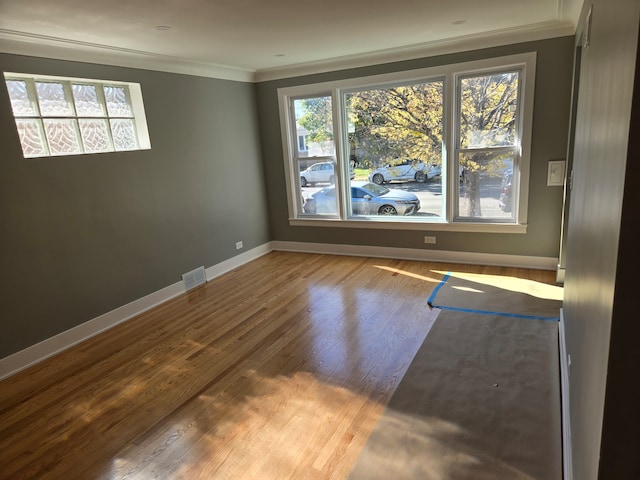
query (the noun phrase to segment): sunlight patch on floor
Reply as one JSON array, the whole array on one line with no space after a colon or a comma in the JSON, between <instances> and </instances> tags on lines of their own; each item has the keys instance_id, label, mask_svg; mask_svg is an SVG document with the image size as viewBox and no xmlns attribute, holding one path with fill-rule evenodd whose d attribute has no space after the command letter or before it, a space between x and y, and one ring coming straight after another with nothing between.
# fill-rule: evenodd
<instances>
[{"instance_id":1,"label":"sunlight patch on floor","mask_svg":"<svg viewBox=\"0 0 640 480\"><path fill-rule=\"evenodd\" d=\"M410 272L408 271L395 268L387 266L379 265L374 265L374 267L379 269L388 271L395 274L399 274L413 278L421 280L435 283L439 283L441 280L441 278L428 277Z\"/></svg>"},{"instance_id":2,"label":"sunlight patch on floor","mask_svg":"<svg viewBox=\"0 0 640 480\"><path fill-rule=\"evenodd\" d=\"M151 477L200 479L221 478L259 478L264 480L294 478L298 475L313 474L321 478L345 478L383 411L383 406L378 405L365 394L357 394L346 388L331 385L306 372L296 372L289 376L281 375L271 378L254 370L245 372L244 381L251 384L250 395L238 396L231 391L211 395L204 393L197 398L196 416L186 416L179 422L173 422L141 443L132 445L111 463L110 478L146 479ZM310 454L310 450L320 444L324 447ZM300 465L301 458L308 458L309 463ZM164 460L164 469L159 472L158 467Z\"/></svg>"},{"instance_id":3,"label":"sunlight patch on floor","mask_svg":"<svg viewBox=\"0 0 640 480\"><path fill-rule=\"evenodd\" d=\"M561 286L548 284L531 280L507 276L457 272L438 271L434 269L434 272L444 275L448 274L449 276L485 285L515 292L522 293L544 299L562 301L564 288Z\"/></svg>"},{"instance_id":4,"label":"sunlight patch on floor","mask_svg":"<svg viewBox=\"0 0 640 480\"><path fill-rule=\"evenodd\" d=\"M454 286L453 289L466 292L477 293L485 293L483 290L475 289L476 288L466 287Z\"/></svg>"}]
</instances>

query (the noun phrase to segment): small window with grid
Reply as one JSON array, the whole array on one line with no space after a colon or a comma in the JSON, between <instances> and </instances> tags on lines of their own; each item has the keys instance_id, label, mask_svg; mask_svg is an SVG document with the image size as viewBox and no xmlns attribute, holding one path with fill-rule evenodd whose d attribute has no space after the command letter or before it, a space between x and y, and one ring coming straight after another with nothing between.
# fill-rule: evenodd
<instances>
[{"instance_id":1,"label":"small window with grid","mask_svg":"<svg viewBox=\"0 0 640 480\"><path fill-rule=\"evenodd\" d=\"M27 158L137 150L150 148L139 84L25 75L5 73L5 80L24 157Z\"/></svg>"}]
</instances>

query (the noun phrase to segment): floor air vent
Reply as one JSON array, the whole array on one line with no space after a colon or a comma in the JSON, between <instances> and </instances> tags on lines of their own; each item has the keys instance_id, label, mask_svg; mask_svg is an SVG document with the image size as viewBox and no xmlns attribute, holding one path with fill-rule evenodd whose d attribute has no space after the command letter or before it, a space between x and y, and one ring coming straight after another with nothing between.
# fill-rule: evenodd
<instances>
[{"instance_id":1,"label":"floor air vent","mask_svg":"<svg viewBox=\"0 0 640 480\"><path fill-rule=\"evenodd\" d=\"M206 282L206 278L205 271L204 267L199 267L195 269L182 275L185 290L189 290L193 288Z\"/></svg>"}]
</instances>

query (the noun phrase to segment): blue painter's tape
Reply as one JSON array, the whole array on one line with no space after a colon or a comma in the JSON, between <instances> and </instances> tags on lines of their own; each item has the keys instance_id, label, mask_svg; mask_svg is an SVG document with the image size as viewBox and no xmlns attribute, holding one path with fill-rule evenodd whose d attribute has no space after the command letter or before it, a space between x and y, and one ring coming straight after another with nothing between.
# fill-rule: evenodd
<instances>
[{"instance_id":1,"label":"blue painter's tape","mask_svg":"<svg viewBox=\"0 0 640 480\"><path fill-rule=\"evenodd\" d=\"M437 305L433 303L438 292L451 276L449 271L430 295L427 301L430 308L437 308L441 310L447 310L479 314L485 314L516 318L547 321L555 322L561 319L558 317L552 317L518 314L504 312L488 311L447 306Z\"/></svg>"},{"instance_id":2,"label":"blue painter's tape","mask_svg":"<svg viewBox=\"0 0 640 480\"><path fill-rule=\"evenodd\" d=\"M450 272L448 272L443 278L436 288L434 290L428 299L427 302L430 307L433 307L433 301L441 287L446 283L450 276Z\"/></svg>"}]
</instances>

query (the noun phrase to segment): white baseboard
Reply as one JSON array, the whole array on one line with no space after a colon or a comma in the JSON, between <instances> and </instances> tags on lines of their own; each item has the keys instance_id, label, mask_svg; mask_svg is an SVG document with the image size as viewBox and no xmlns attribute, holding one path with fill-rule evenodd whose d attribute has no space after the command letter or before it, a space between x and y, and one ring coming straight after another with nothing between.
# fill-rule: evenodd
<instances>
[{"instance_id":1,"label":"white baseboard","mask_svg":"<svg viewBox=\"0 0 640 480\"><path fill-rule=\"evenodd\" d=\"M272 250L311 253L362 256L382 258L393 258L407 260L430 261L450 263L462 263L548 270L556 270L559 259L551 257L538 257L511 255L450 251L388 247L364 246L340 244L329 244L298 242L271 241Z\"/></svg>"},{"instance_id":2,"label":"white baseboard","mask_svg":"<svg viewBox=\"0 0 640 480\"><path fill-rule=\"evenodd\" d=\"M571 439L570 408L569 395L570 367L569 358L566 345L565 326L562 308L560 311L559 334L560 373L561 387L562 428L563 462L563 480L573 480Z\"/></svg>"},{"instance_id":3,"label":"white baseboard","mask_svg":"<svg viewBox=\"0 0 640 480\"><path fill-rule=\"evenodd\" d=\"M185 292L184 283L180 281L97 317L4 358L0 359L0 380L6 378L111 328L167 301ZM208 281L271 251L270 243L267 243L210 267L205 270Z\"/></svg>"},{"instance_id":4,"label":"white baseboard","mask_svg":"<svg viewBox=\"0 0 640 480\"><path fill-rule=\"evenodd\" d=\"M252 249L208 268L205 270L207 281L209 281L225 273L260 257L272 251L273 249L270 242L269 242L258 247Z\"/></svg>"},{"instance_id":5,"label":"white baseboard","mask_svg":"<svg viewBox=\"0 0 640 480\"><path fill-rule=\"evenodd\" d=\"M383 247L295 242L272 241L207 268L205 272L208 281L268 253L273 250L312 253L362 256L411 260L477 264L553 270L557 265L557 258L538 257L429 250ZM115 309L0 360L0 380L10 376L140 314L185 292L183 282L177 282L130 303Z\"/></svg>"}]
</instances>

